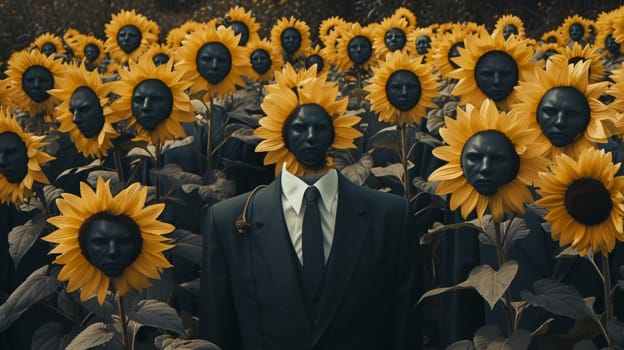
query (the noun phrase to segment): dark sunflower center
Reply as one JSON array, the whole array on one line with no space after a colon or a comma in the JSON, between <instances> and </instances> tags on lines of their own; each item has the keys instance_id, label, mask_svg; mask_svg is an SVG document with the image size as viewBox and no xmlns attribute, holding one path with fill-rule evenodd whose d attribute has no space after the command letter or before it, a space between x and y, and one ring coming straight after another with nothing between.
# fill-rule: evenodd
<instances>
[{"instance_id":1,"label":"dark sunflower center","mask_svg":"<svg viewBox=\"0 0 624 350\"><path fill-rule=\"evenodd\" d=\"M583 224L589 226L597 225L605 221L610 215L613 205L609 192L604 186L602 182L595 179L587 178L574 181L568 188L565 194L565 205L568 212L574 219Z\"/></svg>"}]
</instances>

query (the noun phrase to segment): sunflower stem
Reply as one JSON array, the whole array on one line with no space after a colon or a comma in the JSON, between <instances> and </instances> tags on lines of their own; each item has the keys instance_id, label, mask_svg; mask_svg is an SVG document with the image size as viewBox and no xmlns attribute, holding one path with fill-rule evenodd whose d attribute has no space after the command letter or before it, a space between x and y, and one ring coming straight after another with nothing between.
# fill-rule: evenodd
<instances>
[{"instance_id":1,"label":"sunflower stem","mask_svg":"<svg viewBox=\"0 0 624 350\"><path fill-rule=\"evenodd\" d=\"M156 152L155 167L156 169L160 169L162 168L161 161L161 151L162 147L160 141L158 141L156 145ZM155 177L155 194L156 202L160 204L160 182L158 178L159 177Z\"/></svg>"},{"instance_id":2,"label":"sunflower stem","mask_svg":"<svg viewBox=\"0 0 624 350\"><path fill-rule=\"evenodd\" d=\"M120 154L118 150L113 150L113 153L114 161L118 176L119 180L121 183L125 183L125 179Z\"/></svg>"},{"instance_id":3,"label":"sunflower stem","mask_svg":"<svg viewBox=\"0 0 624 350\"><path fill-rule=\"evenodd\" d=\"M409 176L408 171L408 154L407 135L407 131L408 127L407 124L399 124L398 127L401 137L401 160L403 168L403 177L402 179L404 187L404 197L409 201L411 197L410 188Z\"/></svg>"},{"instance_id":4,"label":"sunflower stem","mask_svg":"<svg viewBox=\"0 0 624 350\"><path fill-rule=\"evenodd\" d=\"M505 310L507 321L507 327L509 337L515 330L514 314L512 314L513 310L509 288L506 288L504 295L506 304L505 306ZM494 224L496 244L496 251L499 268L504 264L506 259L505 254L503 247L503 242L501 232L500 223L495 221Z\"/></svg>"},{"instance_id":5,"label":"sunflower stem","mask_svg":"<svg viewBox=\"0 0 624 350\"><path fill-rule=\"evenodd\" d=\"M614 318L613 299L611 293L611 283L610 272L609 259L608 254L601 256L602 270L603 279L604 287L604 298L606 317L604 321L604 325L605 329L608 329L608 325ZM611 338L607 332L605 332L605 336L608 344L607 349L613 349L613 342Z\"/></svg>"},{"instance_id":6,"label":"sunflower stem","mask_svg":"<svg viewBox=\"0 0 624 350\"><path fill-rule=\"evenodd\" d=\"M41 201L43 210L46 217L46 218L50 218L51 216L51 212L48 205L45 195L44 188L43 184L37 182L34 183L35 192L40 201Z\"/></svg>"},{"instance_id":7,"label":"sunflower stem","mask_svg":"<svg viewBox=\"0 0 624 350\"><path fill-rule=\"evenodd\" d=\"M123 302L123 298L122 296L118 294L117 302L118 306L119 314L121 322L122 340L122 345L124 349L128 349L128 340L127 327L126 323L127 323L124 305Z\"/></svg>"},{"instance_id":8,"label":"sunflower stem","mask_svg":"<svg viewBox=\"0 0 624 350\"><path fill-rule=\"evenodd\" d=\"M355 71L356 75L356 109L359 109L361 105L361 97L362 83L361 70L359 66L357 66Z\"/></svg>"},{"instance_id":9,"label":"sunflower stem","mask_svg":"<svg viewBox=\"0 0 624 350\"><path fill-rule=\"evenodd\" d=\"M212 95L209 99L209 106L206 117L207 127L207 134L206 157L206 169L205 173L208 174L212 169L212 130L213 104L213 100Z\"/></svg>"}]
</instances>

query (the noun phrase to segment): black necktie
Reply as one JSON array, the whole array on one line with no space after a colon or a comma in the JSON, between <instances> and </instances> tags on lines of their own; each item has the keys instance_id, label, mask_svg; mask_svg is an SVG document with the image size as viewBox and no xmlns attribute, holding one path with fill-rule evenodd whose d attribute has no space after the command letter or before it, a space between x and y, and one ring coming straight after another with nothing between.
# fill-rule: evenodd
<instances>
[{"instance_id":1,"label":"black necktie","mask_svg":"<svg viewBox=\"0 0 624 350\"><path fill-rule=\"evenodd\" d=\"M321 221L318 204L318 200L320 193L316 187L310 186L305 190L304 197L306 203L303 222L302 231L303 265L303 272L304 278L309 289L306 293L311 299L313 305L320 292L319 288L322 282L324 271L324 263L323 236L321 226Z\"/></svg>"}]
</instances>

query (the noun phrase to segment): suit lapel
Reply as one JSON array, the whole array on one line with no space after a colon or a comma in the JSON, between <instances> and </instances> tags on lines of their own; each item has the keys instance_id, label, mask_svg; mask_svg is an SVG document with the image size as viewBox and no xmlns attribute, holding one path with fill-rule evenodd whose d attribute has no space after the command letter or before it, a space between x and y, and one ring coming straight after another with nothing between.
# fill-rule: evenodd
<instances>
[{"instance_id":1,"label":"suit lapel","mask_svg":"<svg viewBox=\"0 0 624 350\"><path fill-rule=\"evenodd\" d=\"M272 278L276 285L276 289L304 331L309 334L311 323L299 283L296 268L293 263L292 244L290 240L282 209L280 177L278 177L265 189L257 193L252 212L252 224L255 232L253 239L271 274Z\"/></svg>"},{"instance_id":2,"label":"suit lapel","mask_svg":"<svg viewBox=\"0 0 624 350\"><path fill-rule=\"evenodd\" d=\"M333 242L326 272L323 298L321 304L318 324L314 331L313 338L313 344L318 341L322 333L326 330L343 298L359 258L368 233L368 223L366 217L366 204L354 184L339 174L339 190L338 205Z\"/></svg>"}]
</instances>

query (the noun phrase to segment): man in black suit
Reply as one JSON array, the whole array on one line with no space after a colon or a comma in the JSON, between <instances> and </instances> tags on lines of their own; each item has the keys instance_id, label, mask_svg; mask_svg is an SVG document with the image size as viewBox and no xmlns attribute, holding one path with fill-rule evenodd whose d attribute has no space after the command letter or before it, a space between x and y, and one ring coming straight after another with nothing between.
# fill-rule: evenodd
<instances>
[{"instance_id":1,"label":"man in black suit","mask_svg":"<svg viewBox=\"0 0 624 350\"><path fill-rule=\"evenodd\" d=\"M408 225L410 215L408 202L400 197L355 185L335 170L328 168L326 153L330 146L338 147L341 143L336 141L346 134L336 121L343 115L346 105L339 101L334 104L338 88L312 78L299 82L296 90L275 88L266 98L262 106L270 120L263 124L265 131L277 122L283 126L280 135L289 156L276 161L281 173L265 188L218 203L209 208L202 225L204 256L202 262L199 335L217 344L224 350L243 349L420 349L420 328L415 307L417 274L417 238ZM307 202L308 192L317 193L318 202ZM316 215L316 236L311 219L308 209ZM332 107L327 107L327 94L331 94ZM273 113L280 110L289 111L279 117Z\"/></svg>"}]
</instances>

